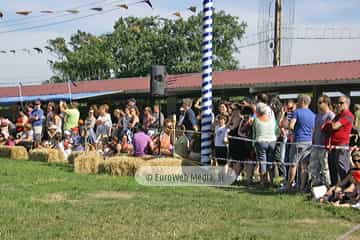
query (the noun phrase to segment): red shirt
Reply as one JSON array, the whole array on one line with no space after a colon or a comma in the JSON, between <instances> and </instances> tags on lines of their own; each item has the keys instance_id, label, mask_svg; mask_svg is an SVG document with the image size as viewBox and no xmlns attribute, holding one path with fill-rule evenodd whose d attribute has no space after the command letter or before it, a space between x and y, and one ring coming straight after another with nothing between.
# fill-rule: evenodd
<instances>
[{"instance_id":1,"label":"red shirt","mask_svg":"<svg viewBox=\"0 0 360 240\"><path fill-rule=\"evenodd\" d=\"M337 145L348 145L350 141L350 136L353 125L354 120L354 116L349 110L345 110L339 114L337 114L333 121L334 122L339 122L343 125L337 130L333 130L332 134L331 135L331 144L336 146Z\"/></svg>"}]
</instances>

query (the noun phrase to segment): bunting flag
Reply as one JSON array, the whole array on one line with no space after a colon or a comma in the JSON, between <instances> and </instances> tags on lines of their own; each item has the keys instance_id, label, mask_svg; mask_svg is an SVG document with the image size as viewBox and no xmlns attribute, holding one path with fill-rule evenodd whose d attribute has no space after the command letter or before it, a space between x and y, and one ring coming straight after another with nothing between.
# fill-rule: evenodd
<instances>
[{"instance_id":1,"label":"bunting flag","mask_svg":"<svg viewBox=\"0 0 360 240\"><path fill-rule=\"evenodd\" d=\"M15 54L17 52L14 50L10 50L11 53Z\"/></svg>"},{"instance_id":2,"label":"bunting flag","mask_svg":"<svg viewBox=\"0 0 360 240\"><path fill-rule=\"evenodd\" d=\"M78 14L79 12L79 10L74 9L71 9L64 11L72 14Z\"/></svg>"},{"instance_id":3,"label":"bunting flag","mask_svg":"<svg viewBox=\"0 0 360 240\"><path fill-rule=\"evenodd\" d=\"M197 7L196 6L192 6L188 8L188 10L194 13L196 13L197 9Z\"/></svg>"},{"instance_id":4,"label":"bunting flag","mask_svg":"<svg viewBox=\"0 0 360 240\"><path fill-rule=\"evenodd\" d=\"M133 5L141 3L146 3L149 7L153 9L153 6L150 0L144 0L140 1L133 3Z\"/></svg>"},{"instance_id":5,"label":"bunting flag","mask_svg":"<svg viewBox=\"0 0 360 240\"><path fill-rule=\"evenodd\" d=\"M78 86L75 81L70 79L70 83L71 82L73 86L77 87Z\"/></svg>"},{"instance_id":6,"label":"bunting flag","mask_svg":"<svg viewBox=\"0 0 360 240\"><path fill-rule=\"evenodd\" d=\"M1 50L0 53L6 54L7 52L5 50Z\"/></svg>"},{"instance_id":7,"label":"bunting flag","mask_svg":"<svg viewBox=\"0 0 360 240\"><path fill-rule=\"evenodd\" d=\"M49 46L45 46L44 48L52 52L53 51L55 50Z\"/></svg>"},{"instance_id":8,"label":"bunting flag","mask_svg":"<svg viewBox=\"0 0 360 240\"><path fill-rule=\"evenodd\" d=\"M173 14L173 15L178 17L181 18L181 13L180 12L176 12L174 13Z\"/></svg>"},{"instance_id":9,"label":"bunting flag","mask_svg":"<svg viewBox=\"0 0 360 240\"><path fill-rule=\"evenodd\" d=\"M41 13L48 14L52 14L56 12L49 10L43 10L39 12Z\"/></svg>"},{"instance_id":10,"label":"bunting flag","mask_svg":"<svg viewBox=\"0 0 360 240\"><path fill-rule=\"evenodd\" d=\"M115 5L121 8L123 8L127 10L129 9L128 5L126 4L118 4L120 5Z\"/></svg>"},{"instance_id":11,"label":"bunting flag","mask_svg":"<svg viewBox=\"0 0 360 240\"><path fill-rule=\"evenodd\" d=\"M32 12L30 11L20 11L16 12L16 14L21 15L27 16L28 15Z\"/></svg>"},{"instance_id":12,"label":"bunting flag","mask_svg":"<svg viewBox=\"0 0 360 240\"><path fill-rule=\"evenodd\" d=\"M94 8L89 9L92 10L97 11L101 11L104 9L101 7L96 7Z\"/></svg>"},{"instance_id":13,"label":"bunting flag","mask_svg":"<svg viewBox=\"0 0 360 240\"><path fill-rule=\"evenodd\" d=\"M43 51L41 48L36 47L32 48L37 51L39 54L44 52Z\"/></svg>"}]
</instances>

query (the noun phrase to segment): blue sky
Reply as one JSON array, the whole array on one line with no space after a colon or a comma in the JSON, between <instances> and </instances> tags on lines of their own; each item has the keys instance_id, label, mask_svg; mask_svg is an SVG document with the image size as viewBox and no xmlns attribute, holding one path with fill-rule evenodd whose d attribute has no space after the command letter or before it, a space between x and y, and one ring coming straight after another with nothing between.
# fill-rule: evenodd
<instances>
[{"instance_id":1,"label":"blue sky","mask_svg":"<svg viewBox=\"0 0 360 240\"><path fill-rule=\"evenodd\" d=\"M90 7L103 6L107 9L112 8L115 4L135 2L132 0L124 1L118 0L6 0L1 1L0 11L4 13L4 17L0 22L0 49L8 50L12 49L31 48L35 46L44 46L49 38L62 37L69 38L77 29L97 34L105 33L111 31L114 23L118 17L132 15L141 17L142 16L158 15L165 17L172 18L172 12L181 11L192 5L200 7L202 0L152 0L155 9L151 10L145 5L131 6L128 11L121 9L114 12L61 25L29 31L2 34L1 32L21 27L42 24L63 19L63 17L55 18L51 16L46 16L39 18L32 18L15 15L14 12L24 10L32 10L36 16L40 10L56 10L71 9L80 5L97 2ZM355 32L360 38L360 0L354 0L338 1L334 0L296 0L296 15L295 26L310 26L319 28L335 26L340 29L345 28ZM360 59L360 40L295 40L293 45L292 64L330 61ZM0 85L6 84L11 85L21 81L28 85L48 79L52 74L46 60L54 57L47 53L42 55L21 53L13 55L0 55ZM247 36L257 32L258 2L263 0L215 0L215 7L237 16L240 20L248 23ZM236 55L239 59L242 67L258 67L258 49L256 46L243 49ZM83 14L90 13L87 7L80 9ZM191 13L184 11L184 17Z\"/></svg>"}]
</instances>

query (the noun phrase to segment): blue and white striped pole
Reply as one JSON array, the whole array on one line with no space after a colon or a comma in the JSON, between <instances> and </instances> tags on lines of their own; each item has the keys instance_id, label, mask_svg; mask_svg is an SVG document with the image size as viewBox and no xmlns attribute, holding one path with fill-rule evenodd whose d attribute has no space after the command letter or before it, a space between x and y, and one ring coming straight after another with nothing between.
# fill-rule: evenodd
<instances>
[{"instance_id":1,"label":"blue and white striped pole","mask_svg":"<svg viewBox=\"0 0 360 240\"><path fill-rule=\"evenodd\" d=\"M207 164L205 163L210 163L211 153L212 152L211 145L212 139L211 130L211 126L213 117L212 112L212 78L213 46L212 42L213 38L213 0L203 0L203 33L202 54L203 52L202 61L202 106L201 129L201 162Z\"/></svg>"}]
</instances>

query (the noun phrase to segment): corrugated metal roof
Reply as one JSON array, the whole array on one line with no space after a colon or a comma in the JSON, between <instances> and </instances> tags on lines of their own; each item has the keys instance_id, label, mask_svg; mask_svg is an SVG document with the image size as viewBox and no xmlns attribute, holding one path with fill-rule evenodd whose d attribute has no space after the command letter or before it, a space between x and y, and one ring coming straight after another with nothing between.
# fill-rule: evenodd
<instances>
[{"instance_id":1,"label":"corrugated metal roof","mask_svg":"<svg viewBox=\"0 0 360 240\"><path fill-rule=\"evenodd\" d=\"M219 89L223 88L238 87L276 86L298 84L298 85L311 84L327 84L336 83L340 81L360 80L360 60L348 61L321 63L273 67L246 69L230 71L215 72L213 79L214 87ZM79 93L101 92L112 91L123 91L124 93L149 92L150 85L150 81L149 77L143 77L139 78L131 78L104 80L89 81L77 82L77 87L72 85L71 89L74 94ZM181 91L181 89L199 89L201 86L201 73L192 74L172 75L168 76L168 85L169 91ZM51 95L52 94L65 94L69 91L67 83L58 83L56 84L48 84L22 87L22 92L23 96ZM18 87L4 87L0 89L0 97L12 97L20 95Z\"/></svg>"}]
</instances>

